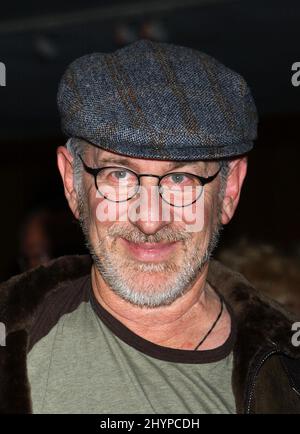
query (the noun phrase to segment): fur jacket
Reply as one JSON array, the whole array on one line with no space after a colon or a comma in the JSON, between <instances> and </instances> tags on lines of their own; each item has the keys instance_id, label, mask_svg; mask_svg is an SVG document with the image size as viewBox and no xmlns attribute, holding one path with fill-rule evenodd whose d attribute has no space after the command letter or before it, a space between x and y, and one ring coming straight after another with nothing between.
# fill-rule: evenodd
<instances>
[{"instance_id":1,"label":"fur jacket","mask_svg":"<svg viewBox=\"0 0 300 434\"><path fill-rule=\"evenodd\" d=\"M235 314L237 329L233 352L232 388L235 397L237 413L300 413L300 346L296 346L293 337L292 325L295 321L282 307L254 289L242 275L226 267L217 260L210 260L207 281L218 289ZM31 398L26 363L30 337L30 332L40 305L52 294L58 291L68 282L90 273L92 259L87 255L82 256L67 256L56 259L46 265L13 277L0 285L0 320L6 327L6 345L0 345L0 413L32 413Z\"/></svg>"}]
</instances>

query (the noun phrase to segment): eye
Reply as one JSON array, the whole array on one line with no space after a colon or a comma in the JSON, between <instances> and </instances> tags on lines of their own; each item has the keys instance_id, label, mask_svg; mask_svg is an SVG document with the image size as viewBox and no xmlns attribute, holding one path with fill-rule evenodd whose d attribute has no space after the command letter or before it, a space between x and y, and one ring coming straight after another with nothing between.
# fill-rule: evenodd
<instances>
[{"instance_id":1,"label":"eye","mask_svg":"<svg viewBox=\"0 0 300 434\"><path fill-rule=\"evenodd\" d=\"M176 173L175 173L170 175L170 182L175 184L179 184L183 183L186 179L187 178L184 174Z\"/></svg>"},{"instance_id":2,"label":"eye","mask_svg":"<svg viewBox=\"0 0 300 434\"><path fill-rule=\"evenodd\" d=\"M128 177L129 176L129 172L125 170L115 170L113 171L109 174L119 180L126 180Z\"/></svg>"},{"instance_id":3,"label":"eye","mask_svg":"<svg viewBox=\"0 0 300 434\"><path fill-rule=\"evenodd\" d=\"M136 177L134 173L126 169L122 168L114 167L106 168L100 171L97 179L98 183L101 183L114 186L129 186L134 185L138 182Z\"/></svg>"},{"instance_id":4,"label":"eye","mask_svg":"<svg viewBox=\"0 0 300 434\"><path fill-rule=\"evenodd\" d=\"M161 184L163 187L168 188L182 188L190 186L192 187L197 185L197 180L191 175L186 174L177 172L178 173L171 173L163 178Z\"/></svg>"}]
</instances>

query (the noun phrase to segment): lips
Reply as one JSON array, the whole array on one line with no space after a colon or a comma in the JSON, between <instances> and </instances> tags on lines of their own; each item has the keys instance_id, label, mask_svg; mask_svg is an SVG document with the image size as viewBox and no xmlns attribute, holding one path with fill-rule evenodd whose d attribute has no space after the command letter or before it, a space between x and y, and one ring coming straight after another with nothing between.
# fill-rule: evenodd
<instances>
[{"instance_id":1,"label":"lips","mask_svg":"<svg viewBox=\"0 0 300 434\"><path fill-rule=\"evenodd\" d=\"M147 243L149 242L141 243L135 243L127 240L123 238L120 239L129 254L138 260L142 261L146 261L157 262L167 259L170 255L175 249L177 242L171 242Z\"/></svg>"}]
</instances>

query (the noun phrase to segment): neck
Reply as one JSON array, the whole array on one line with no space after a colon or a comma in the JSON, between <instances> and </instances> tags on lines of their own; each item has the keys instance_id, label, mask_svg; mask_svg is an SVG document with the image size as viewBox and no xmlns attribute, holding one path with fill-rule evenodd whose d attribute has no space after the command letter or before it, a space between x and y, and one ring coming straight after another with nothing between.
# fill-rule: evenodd
<instances>
[{"instance_id":1,"label":"neck","mask_svg":"<svg viewBox=\"0 0 300 434\"><path fill-rule=\"evenodd\" d=\"M118 295L108 286L95 266L93 264L91 275L93 291L97 300L103 307L123 324L132 331L145 339L157 344L168 347L182 349L194 349L197 344L211 326L219 312L220 306L220 301L218 297L206 281L208 267L207 263L192 286L192 287L170 305L151 308L136 306L123 299ZM222 320L218 329L224 332L219 337L214 330L211 338L204 342L200 349L210 349L220 345L225 341L229 333L224 321Z\"/></svg>"}]
</instances>

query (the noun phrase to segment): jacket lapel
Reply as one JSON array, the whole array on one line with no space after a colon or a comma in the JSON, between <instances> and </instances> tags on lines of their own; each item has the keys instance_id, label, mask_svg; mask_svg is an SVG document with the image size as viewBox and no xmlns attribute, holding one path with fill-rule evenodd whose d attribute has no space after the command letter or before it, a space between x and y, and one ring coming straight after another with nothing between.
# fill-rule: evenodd
<instances>
[{"instance_id":1,"label":"jacket lapel","mask_svg":"<svg viewBox=\"0 0 300 434\"><path fill-rule=\"evenodd\" d=\"M50 292L59 290L61 286L72 280L89 273L91 265L90 256L66 256L52 261L46 265L13 277L0 285L0 322L4 323L6 330L6 346L0 346L0 413L4 414L15 413L31 413L32 409L31 405L30 388L28 381L26 362L30 328L34 320L35 314L39 306Z\"/></svg>"},{"instance_id":2,"label":"jacket lapel","mask_svg":"<svg viewBox=\"0 0 300 434\"><path fill-rule=\"evenodd\" d=\"M237 413L245 413L247 409L252 380L254 381L261 363L270 354L281 353L293 358L300 358L299 348L294 347L291 342L292 331L291 326L295 319L285 311L283 307L276 302L255 289L251 285L243 275L226 267L218 261L212 261L210 265L207 280L221 292L227 302L231 307L234 313L237 324L237 333L234 348L234 362L232 380L233 390L236 401ZM272 395L268 398L272 401Z\"/></svg>"}]
</instances>

